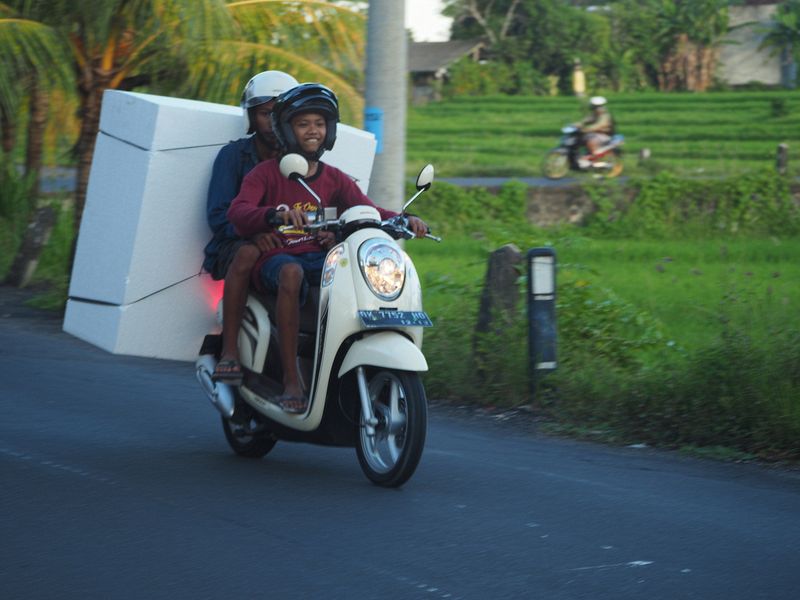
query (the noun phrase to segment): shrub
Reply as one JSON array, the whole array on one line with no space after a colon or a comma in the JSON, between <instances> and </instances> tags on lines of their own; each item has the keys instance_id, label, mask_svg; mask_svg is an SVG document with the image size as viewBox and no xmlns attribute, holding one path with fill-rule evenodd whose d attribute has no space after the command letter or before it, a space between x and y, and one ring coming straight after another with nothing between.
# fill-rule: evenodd
<instances>
[{"instance_id":1,"label":"shrub","mask_svg":"<svg viewBox=\"0 0 800 600\"><path fill-rule=\"evenodd\" d=\"M550 95L550 82L547 76L536 70L529 61L518 61L508 64L502 62L480 63L467 58L463 58L454 64L449 71L449 76L443 88L443 93L446 98L456 98L460 96L482 96L498 94L519 95Z\"/></svg>"},{"instance_id":2,"label":"shrub","mask_svg":"<svg viewBox=\"0 0 800 600\"><path fill-rule=\"evenodd\" d=\"M681 178L667 172L660 173L651 179L633 181L635 199L631 202L624 197L624 190L617 186L587 186L586 190L599 209L587 222L591 234L606 236L621 236L639 239L691 238L712 235L797 235L800 231L800 211L793 201L787 180L770 171L763 170L724 179L708 179L696 180Z\"/></svg>"}]
</instances>

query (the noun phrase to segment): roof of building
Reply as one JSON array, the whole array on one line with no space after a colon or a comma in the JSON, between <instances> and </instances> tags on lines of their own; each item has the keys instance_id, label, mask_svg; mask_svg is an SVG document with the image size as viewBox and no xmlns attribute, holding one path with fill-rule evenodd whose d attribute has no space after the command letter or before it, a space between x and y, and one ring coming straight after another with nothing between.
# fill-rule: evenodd
<instances>
[{"instance_id":1,"label":"roof of building","mask_svg":"<svg viewBox=\"0 0 800 600\"><path fill-rule=\"evenodd\" d=\"M413 73L435 72L447 67L459 59L485 46L481 40L453 40L445 42L411 42L408 46L408 70Z\"/></svg>"}]
</instances>

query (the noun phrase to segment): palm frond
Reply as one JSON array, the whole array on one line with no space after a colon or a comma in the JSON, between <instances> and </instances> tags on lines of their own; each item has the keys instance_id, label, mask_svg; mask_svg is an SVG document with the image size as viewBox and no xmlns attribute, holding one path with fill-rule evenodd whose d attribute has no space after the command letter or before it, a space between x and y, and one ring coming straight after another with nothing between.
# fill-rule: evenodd
<instances>
[{"instance_id":1,"label":"palm frond","mask_svg":"<svg viewBox=\"0 0 800 600\"><path fill-rule=\"evenodd\" d=\"M188 77L183 93L216 102L231 104L231 100L238 98L245 83L254 73L264 70L273 69L286 71L301 81L320 81L336 92L340 100L342 119L350 123L359 123L363 108L363 100L357 90L342 77L314 61L279 47L251 42L226 40L195 45L191 53L199 59L188 66Z\"/></svg>"},{"instance_id":2,"label":"palm frond","mask_svg":"<svg viewBox=\"0 0 800 600\"><path fill-rule=\"evenodd\" d=\"M3 67L0 71L0 100L7 109L11 106L18 94L14 89L27 74L33 76L46 85L60 85L68 88L71 84L71 73L63 67L63 57L65 49L60 37L50 28L40 23L25 18L1 18L0 23L0 63Z\"/></svg>"}]
</instances>

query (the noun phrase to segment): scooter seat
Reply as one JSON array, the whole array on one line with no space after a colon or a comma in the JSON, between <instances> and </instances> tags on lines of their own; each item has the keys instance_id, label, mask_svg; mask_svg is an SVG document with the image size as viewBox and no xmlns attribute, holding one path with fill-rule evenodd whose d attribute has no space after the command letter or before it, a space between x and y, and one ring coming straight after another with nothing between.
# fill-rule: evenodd
<instances>
[{"instance_id":1,"label":"scooter seat","mask_svg":"<svg viewBox=\"0 0 800 600\"><path fill-rule=\"evenodd\" d=\"M306 301L300 308L300 323L299 328L302 333L316 334L317 318L320 295L320 286L311 286L308 290ZM270 321L275 324L277 296L274 292L263 293L252 290L249 293L254 296L262 303L269 313Z\"/></svg>"}]
</instances>

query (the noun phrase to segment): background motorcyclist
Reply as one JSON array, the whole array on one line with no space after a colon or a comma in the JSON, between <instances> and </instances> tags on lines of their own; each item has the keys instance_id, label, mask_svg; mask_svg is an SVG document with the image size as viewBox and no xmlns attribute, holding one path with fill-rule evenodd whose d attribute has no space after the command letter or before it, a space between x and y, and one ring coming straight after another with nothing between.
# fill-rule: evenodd
<instances>
[{"instance_id":1,"label":"background motorcyclist","mask_svg":"<svg viewBox=\"0 0 800 600\"><path fill-rule=\"evenodd\" d=\"M249 239L240 237L228 221L226 213L234 197L238 194L243 178L258 162L279 156L280 147L272 129L271 114L277 95L299 84L295 78L283 72L271 70L259 73L250 79L244 88L241 101L248 136L228 143L219 151L213 166L207 200L207 221L214 235L206 247L203 267L216 280L224 279L223 304L223 345L220 358L213 375L214 379L231 384L240 384L243 375L239 360L237 344L239 329L246 302L250 271L263 251L273 248L277 242L272 233L256 235Z\"/></svg>"},{"instance_id":2,"label":"background motorcyclist","mask_svg":"<svg viewBox=\"0 0 800 600\"><path fill-rule=\"evenodd\" d=\"M308 213L318 211L315 201L298 182L287 179L281 175L277 158L259 164L245 177L240 191L228 211L228 216L238 233L244 236L275 232L280 240L279 246L263 253L252 273L253 282L256 287L277 294L276 313L284 390L275 401L286 412L301 413L307 411L308 401L302 385L297 364L297 347L299 331L299 311L310 285L318 286L327 248L334 241L305 231L303 227L309 223ZM299 85L278 97L272 115L273 129L284 151L303 155L310 166L305 181L322 200L323 206L337 207L339 213L352 206L363 205L375 206L383 219L395 216L394 212L377 207L344 172L320 161L322 153L333 148L339 116L338 102L334 93L322 84L308 83ZM409 227L417 237L423 237L427 230L426 223L415 217L409 217ZM285 226L274 227L271 222L278 214Z\"/></svg>"},{"instance_id":3,"label":"background motorcyclist","mask_svg":"<svg viewBox=\"0 0 800 600\"><path fill-rule=\"evenodd\" d=\"M589 106L592 113L577 124L582 134L584 143L588 149L589 153L593 154L601 147L609 142L614 132L614 125L612 117L607 107L607 99L601 96L595 96L589 99Z\"/></svg>"}]
</instances>

